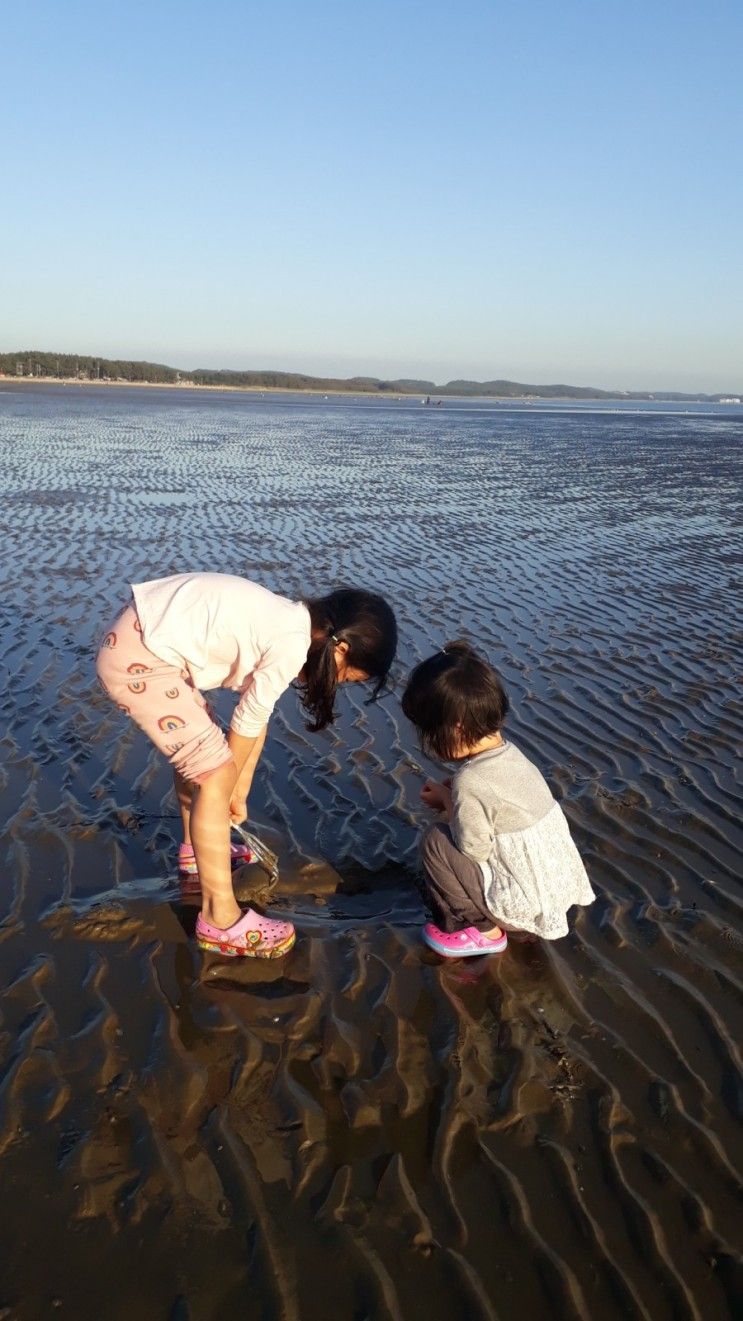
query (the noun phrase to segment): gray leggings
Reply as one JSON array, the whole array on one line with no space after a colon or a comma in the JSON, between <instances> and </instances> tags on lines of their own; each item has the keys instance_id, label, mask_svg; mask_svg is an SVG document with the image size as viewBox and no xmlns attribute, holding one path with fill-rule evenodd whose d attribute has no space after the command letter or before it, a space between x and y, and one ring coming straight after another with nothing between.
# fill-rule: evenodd
<instances>
[{"instance_id":1,"label":"gray leggings","mask_svg":"<svg viewBox=\"0 0 743 1321\"><path fill-rule=\"evenodd\" d=\"M484 932L492 929L498 922L485 905L482 874L479 865L461 852L454 843L449 826L444 824L435 824L426 830L421 839L420 854L424 872L426 895L432 910L435 924L442 930L448 933L470 926Z\"/></svg>"}]
</instances>

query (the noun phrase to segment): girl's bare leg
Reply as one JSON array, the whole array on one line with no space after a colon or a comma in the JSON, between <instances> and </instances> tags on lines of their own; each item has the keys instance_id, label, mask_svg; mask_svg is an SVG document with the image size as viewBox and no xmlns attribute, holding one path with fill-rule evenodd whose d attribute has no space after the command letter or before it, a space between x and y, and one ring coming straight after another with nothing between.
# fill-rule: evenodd
<instances>
[{"instance_id":1,"label":"girl's bare leg","mask_svg":"<svg viewBox=\"0 0 743 1321\"><path fill-rule=\"evenodd\" d=\"M181 815L183 832L183 842L188 845L192 844L190 829L190 822L193 794L195 786L180 775L178 771L174 770L174 785Z\"/></svg>"},{"instance_id":2,"label":"girl's bare leg","mask_svg":"<svg viewBox=\"0 0 743 1321\"><path fill-rule=\"evenodd\" d=\"M207 921L222 929L228 928L240 918L241 912L234 895L230 862L230 829L229 802L236 780L236 766L231 760L220 767L201 784L194 787L190 813L190 831L202 892L202 914Z\"/></svg>"}]
</instances>

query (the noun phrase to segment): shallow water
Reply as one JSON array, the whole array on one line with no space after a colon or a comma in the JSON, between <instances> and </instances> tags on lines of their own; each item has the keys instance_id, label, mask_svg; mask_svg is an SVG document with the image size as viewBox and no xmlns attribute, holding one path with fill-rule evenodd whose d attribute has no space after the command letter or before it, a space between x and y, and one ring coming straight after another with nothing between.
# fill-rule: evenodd
<instances>
[{"instance_id":1,"label":"shallow water","mask_svg":"<svg viewBox=\"0 0 743 1321\"><path fill-rule=\"evenodd\" d=\"M740 744L740 409L545 407L303 399L124 389L17 387L0 388L0 511L4 588L0 601L0 798L6 883L0 930L0 1169L7 1208L0 1234L0 1303L8 1317L379 1318L601 1317L710 1318L733 1316L743 1288L740 1221L741 838L734 758ZM198 954L187 938L196 912L180 902L172 864L176 823L166 767L94 687L90 649L132 581L192 568L243 573L291 595L354 581L385 591L399 613L403 642L400 670L453 636L467 632L503 671L513 701L512 738L541 766L566 810L599 897L563 942L445 966L418 943L422 912L412 878L422 760L393 697L366 708L361 689L345 691L338 726L319 737L306 734L294 693L281 702L256 788L252 816L283 859L278 898L300 931L296 950L276 967L239 966Z\"/></svg>"}]
</instances>

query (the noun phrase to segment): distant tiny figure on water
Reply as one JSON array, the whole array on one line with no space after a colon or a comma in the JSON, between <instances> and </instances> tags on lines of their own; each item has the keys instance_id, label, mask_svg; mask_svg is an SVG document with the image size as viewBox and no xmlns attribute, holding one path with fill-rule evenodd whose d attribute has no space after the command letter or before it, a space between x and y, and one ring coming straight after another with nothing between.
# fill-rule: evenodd
<instances>
[{"instance_id":1,"label":"distant tiny figure on water","mask_svg":"<svg viewBox=\"0 0 743 1321\"><path fill-rule=\"evenodd\" d=\"M179 850L179 870L192 878L201 891L202 905L195 929L199 947L232 956L276 958L288 952L295 940L294 926L250 909L241 911L234 894L231 866L249 856L245 845L230 845L231 824L245 820L247 800L274 704L293 681L298 686L312 732L322 730L334 720L337 685L355 681L373 684L371 700L377 699L396 653L397 631L394 613L383 597L357 588L340 587L321 597L292 601L240 577L215 573L188 573L132 585L131 598L107 630L97 655L97 675L110 697L146 734L171 763L183 824L183 841ZM226 736L200 690L235 689L240 696Z\"/></svg>"},{"instance_id":2,"label":"distant tiny figure on water","mask_svg":"<svg viewBox=\"0 0 743 1321\"><path fill-rule=\"evenodd\" d=\"M441 782L426 781L420 795L425 804L442 814L442 821L427 828L421 839L421 856L427 893L434 919L423 927L424 942L445 958L502 953L510 936L516 939L556 939L568 933L567 912L574 905L588 905L596 898L562 812L539 769L501 733L510 705L497 672L465 641L455 641L418 665L411 675L402 698L403 712L417 729L424 753L442 761L459 763L454 776Z\"/></svg>"}]
</instances>

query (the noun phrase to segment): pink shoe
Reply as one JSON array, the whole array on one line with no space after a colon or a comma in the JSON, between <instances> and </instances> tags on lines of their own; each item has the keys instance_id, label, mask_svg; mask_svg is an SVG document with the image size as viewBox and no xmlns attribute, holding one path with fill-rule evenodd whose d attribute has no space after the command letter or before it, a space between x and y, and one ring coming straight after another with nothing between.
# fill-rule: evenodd
<instances>
[{"instance_id":1,"label":"pink shoe","mask_svg":"<svg viewBox=\"0 0 743 1321\"><path fill-rule=\"evenodd\" d=\"M200 912L196 924L196 938L199 948L233 957L250 957L268 959L281 957L289 951L295 943L296 933L292 924L263 916L249 907L229 929L221 929L207 922Z\"/></svg>"},{"instance_id":2,"label":"pink shoe","mask_svg":"<svg viewBox=\"0 0 743 1321\"><path fill-rule=\"evenodd\" d=\"M178 859L178 869L180 874L186 876L198 876L198 871L194 853L192 846L182 843L179 848ZM230 844L230 859L232 867L253 861L253 856L249 847L244 844Z\"/></svg>"},{"instance_id":3,"label":"pink shoe","mask_svg":"<svg viewBox=\"0 0 743 1321\"><path fill-rule=\"evenodd\" d=\"M471 926L452 933L447 933L441 930L432 923L427 923L422 930L423 941L432 949L445 958L457 958L480 955L501 953L506 949L508 942L507 936L504 932L498 939L490 939Z\"/></svg>"}]
</instances>

